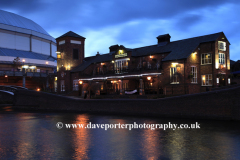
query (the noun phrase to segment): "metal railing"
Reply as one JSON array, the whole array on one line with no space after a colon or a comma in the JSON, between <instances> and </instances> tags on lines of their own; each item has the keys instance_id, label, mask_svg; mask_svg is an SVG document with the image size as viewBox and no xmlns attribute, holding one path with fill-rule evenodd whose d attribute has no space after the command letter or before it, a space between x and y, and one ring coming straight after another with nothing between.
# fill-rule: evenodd
<instances>
[{"instance_id":1,"label":"metal railing","mask_svg":"<svg viewBox=\"0 0 240 160\"><path fill-rule=\"evenodd\" d=\"M4 76L7 75L8 77L11 76L23 76L24 75L22 71L0 71L0 76ZM46 73L36 72L26 72L26 76L33 77L47 77L47 74Z\"/></svg>"}]
</instances>

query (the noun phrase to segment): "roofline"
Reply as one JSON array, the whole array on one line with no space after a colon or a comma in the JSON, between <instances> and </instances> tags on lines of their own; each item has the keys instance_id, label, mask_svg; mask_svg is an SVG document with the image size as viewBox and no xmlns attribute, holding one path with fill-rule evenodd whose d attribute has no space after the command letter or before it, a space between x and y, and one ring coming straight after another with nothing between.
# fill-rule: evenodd
<instances>
[{"instance_id":1,"label":"roofline","mask_svg":"<svg viewBox=\"0 0 240 160\"><path fill-rule=\"evenodd\" d=\"M7 11L0 9L0 10L4 12L8 12L10 14L15 14L13 15L18 16L28 20L34 23L43 29L47 34L42 33L34 30L33 31L46 35L51 36L53 38L44 28L32 20L28 18L22 16L12 12ZM20 28L21 28L23 27L13 26L15 25L10 25L2 23L0 23L1 24L2 24L15 27ZM24 29L26 29L26 28L22 28ZM28 28L27 30L29 30Z\"/></svg>"}]
</instances>

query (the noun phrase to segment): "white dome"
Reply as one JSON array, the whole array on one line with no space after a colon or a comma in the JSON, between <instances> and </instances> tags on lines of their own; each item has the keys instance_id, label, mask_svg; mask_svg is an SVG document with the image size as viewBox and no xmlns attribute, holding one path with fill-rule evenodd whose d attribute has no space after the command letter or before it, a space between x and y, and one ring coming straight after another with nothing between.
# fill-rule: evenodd
<instances>
[{"instance_id":1,"label":"white dome","mask_svg":"<svg viewBox=\"0 0 240 160\"><path fill-rule=\"evenodd\" d=\"M8 12L6 11L0 10L0 29L2 29L19 32L22 33L34 35L42 38L50 40L54 42L56 42L54 38L47 33L41 26L31 20L13 13Z\"/></svg>"},{"instance_id":2,"label":"white dome","mask_svg":"<svg viewBox=\"0 0 240 160\"><path fill-rule=\"evenodd\" d=\"M0 11L0 23L21 28L32 30L46 35L49 35L43 28L31 20L23 17L16 14L1 10Z\"/></svg>"}]
</instances>

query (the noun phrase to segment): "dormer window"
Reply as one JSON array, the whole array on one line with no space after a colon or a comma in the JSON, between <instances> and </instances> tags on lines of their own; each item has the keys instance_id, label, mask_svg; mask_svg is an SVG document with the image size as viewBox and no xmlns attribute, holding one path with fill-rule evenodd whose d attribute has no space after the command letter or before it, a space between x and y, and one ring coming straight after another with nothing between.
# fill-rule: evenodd
<instances>
[{"instance_id":1,"label":"dormer window","mask_svg":"<svg viewBox=\"0 0 240 160\"><path fill-rule=\"evenodd\" d=\"M222 51L226 51L226 42L220 41L218 43L218 49Z\"/></svg>"}]
</instances>

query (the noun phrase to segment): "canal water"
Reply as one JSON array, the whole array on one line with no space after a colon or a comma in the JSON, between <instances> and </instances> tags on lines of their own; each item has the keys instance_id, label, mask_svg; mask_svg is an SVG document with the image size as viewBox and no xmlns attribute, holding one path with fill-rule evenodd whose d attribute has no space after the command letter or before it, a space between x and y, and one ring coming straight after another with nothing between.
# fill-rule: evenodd
<instances>
[{"instance_id":1,"label":"canal water","mask_svg":"<svg viewBox=\"0 0 240 160\"><path fill-rule=\"evenodd\" d=\"M191 159L208 160L212 159L225 160L229 160L240 159L240 133L239 122L190 119L160 118L124 116L99 115L75 113L43 113L14 111L9 107L3 107L0 111L0 159L80 159L110 160L115 159L119 160L124 159L130 160L139 159L159 160L157 159L170 160L180 160ZM149 126L154 126L155 124L164 125L174 124L178 126L182 124L187 124L198 129L183 129L179 128L175 129L167 129L159 128L155 130ZM93 128L80 128L80 125L75 128L67 128L65 124L81 124ZM110 128L106 130L100 126L103 124L109 124L109 126L118 125L123 128ZM125 128L126 124L135 124L140 128L133 129ZM143 127L145 123L145 130ZM192 126L189 124L196 124Z\"/></svg>"}]
</instances>

